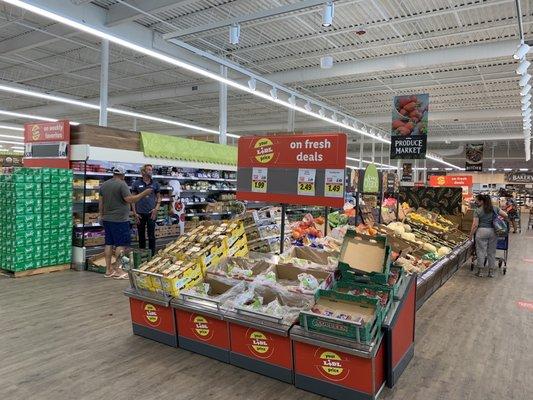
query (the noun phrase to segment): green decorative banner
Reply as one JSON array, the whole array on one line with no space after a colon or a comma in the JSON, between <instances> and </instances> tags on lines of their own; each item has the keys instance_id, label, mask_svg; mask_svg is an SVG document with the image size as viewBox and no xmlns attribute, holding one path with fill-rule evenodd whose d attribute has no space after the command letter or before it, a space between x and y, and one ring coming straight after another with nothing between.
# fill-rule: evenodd
<instances>
[{"instance_id":1,"label":"green decorative banner","mask_svg":"<svg viewBox=\"0 0 533 400\"><path fill-rule=\"evenodd\" d=\"M374 164L369 164L364 172L363 185L363 193L379 193L380 183L379 172Z\"/></svg>"},{"instance_id":2,"label":"green decorative banner","mask_svg":"<svg viewBox=\"0 0 533 400\"><path fill-rule=\"evenodd\" d=\"M237 165L237 147L178 137L146 132L141 132L141 138L142 150L145 156L150 157L172 159L195 162L201 162L228 165Z\"/></svg>"}]
</instances>

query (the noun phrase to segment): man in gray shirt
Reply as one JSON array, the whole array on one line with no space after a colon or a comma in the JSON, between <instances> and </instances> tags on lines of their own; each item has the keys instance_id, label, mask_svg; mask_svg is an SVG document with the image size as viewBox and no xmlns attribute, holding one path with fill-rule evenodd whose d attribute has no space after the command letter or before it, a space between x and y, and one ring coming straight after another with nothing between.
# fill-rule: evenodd
<instances>
[{"instance_id":1,"label":"man in gray shirt","mask_svg":"<svg viewBox=\"0 0 533 400\"><path fill-rule=\"evenodd\" d=\"M125 169L120 166L116 166L113 170L113 177L100 186L99 210L100 216L105 232L105 250L106 272L105 277L113 277L116 279L128 279L127 273L122 272L118 266L120 256L131 243L130 218L130 204L135 203L152 193L152 189L147 189L136 195L132 195L128 186L124 180L125 174ZM115 247L115 253L116 261L114 266L112 263L113 247Z\"/></svg>"}]
</instances>

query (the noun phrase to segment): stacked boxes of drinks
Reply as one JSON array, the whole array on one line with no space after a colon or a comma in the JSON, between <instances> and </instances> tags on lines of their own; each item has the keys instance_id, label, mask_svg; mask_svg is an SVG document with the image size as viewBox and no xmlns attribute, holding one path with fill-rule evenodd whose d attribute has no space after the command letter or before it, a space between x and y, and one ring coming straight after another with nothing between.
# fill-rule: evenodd
<instances>
[{"instance_id":1,"label":"stacked boxes of drinks","mask_svg":"<svg viewBox=\"0 0 533 400\"><path fill-rule=\"evenodd\" d=\"M0 175L0 207L3 211L0 215L0 268L12 271L18 271L62 264L71 264L72 218L72 171L64 169L38 168L18 168L10 175Z\"/></svg>"}]
</instances>

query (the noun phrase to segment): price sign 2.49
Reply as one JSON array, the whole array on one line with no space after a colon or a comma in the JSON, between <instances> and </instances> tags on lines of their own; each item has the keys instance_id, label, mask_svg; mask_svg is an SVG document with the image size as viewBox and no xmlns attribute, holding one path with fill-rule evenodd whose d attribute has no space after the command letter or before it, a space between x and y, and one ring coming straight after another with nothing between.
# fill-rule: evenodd
<instances>
[{"instance_id":1,"label":"price sign 2.49","mask_svg":"<svg viewBox=\"0 0 533 400\"><path fill-rule=\"evenodd\" d=\"M315 187L316 169L299 169L298 174L298 192L297 190L298 195L315 196Z\"/></svg>"}]
</instances>

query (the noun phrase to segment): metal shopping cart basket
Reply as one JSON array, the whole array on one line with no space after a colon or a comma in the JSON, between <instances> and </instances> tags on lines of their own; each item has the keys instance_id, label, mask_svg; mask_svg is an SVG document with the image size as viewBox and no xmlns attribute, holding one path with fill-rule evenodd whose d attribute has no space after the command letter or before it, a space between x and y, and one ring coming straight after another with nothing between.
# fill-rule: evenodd
<instances>
[{"instance_id":1,"label":"metal shopping cart basket","mask_svg":"<svg viewBox=\"0 0 533 400\"><path fill-rule=\"evenodd\" d=\"M507 223L508 228L506 237L499 237L497 241L497 245L496 249L503 252L501 257L496 256L496 261L499 267L504 275L506 274L509 243L509 235L510 229L508 221ZM473 271L477 261L476 247L475 245L473 247L470 270ZM486 265L487 260L483 261ZM475 244L475 237L474 239L474 244Z\"/></svg>"}]
</instances>

